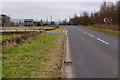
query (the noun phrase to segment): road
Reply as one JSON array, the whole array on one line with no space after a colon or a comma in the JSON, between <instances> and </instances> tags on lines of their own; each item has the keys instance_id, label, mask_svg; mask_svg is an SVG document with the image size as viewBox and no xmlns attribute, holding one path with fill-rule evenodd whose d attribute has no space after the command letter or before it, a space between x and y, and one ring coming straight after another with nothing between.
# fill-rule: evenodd
<instances>
[{"instance_id":1,"label":"road","mask_svg":"<svg viewBox=\"0 0 120 80\"><path fill-rule=\"evenodd\" d=\"M70 52L71 59L73 63L70 66L72 67L70 68L72 71L72 77L74 78L117 78L118 76L118 37L116 36L111 35L96 31L81 27L69 26L67 26L67 32L69 44ZM71 77L69 74L68 75L68 77Z\"/></svg>"}]
</instances>

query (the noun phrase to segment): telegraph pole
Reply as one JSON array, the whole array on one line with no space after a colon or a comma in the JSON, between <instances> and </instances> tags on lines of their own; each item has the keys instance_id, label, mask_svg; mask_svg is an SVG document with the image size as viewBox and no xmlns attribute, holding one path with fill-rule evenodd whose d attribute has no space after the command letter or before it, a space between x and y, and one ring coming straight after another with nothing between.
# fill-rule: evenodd
<instances>
[{"instance_id":1,"label":"telegraph pole","mask_svg":"<svg viewBox=\"0 0 120 80\"><path fill-rule=\"evenodd\" d=\"M51 24L52 22L52 15L51 17Z\"/></svg>"},{"instance_id":2,"label":"telegraph pole","mask_svg":"<svg viewBox=\"0 0 120 80\"><path fill-rule=\"evenodd\" d=\"M60 18L59 20L59 26L60 24Z\"/></svg>"},{"instance_id":3,"label":"telegraph pole","mask_svg":"<svg viewBox=\"0 0 120 80\"><path fill-rule=\"evenodd\" d=\"M70 23L70 14L69 16L69 25Z\"/></svg>"},{"instance_id":4,"label":"telegraph pole","mask_svg":"<svg viewBox=\"0 0 120 80\"><path fill-rule=\"evenodd\" d=\"M65 19L66 24L67 26L67 19Z\"/></svg>"},{"instance_id":5,"label":"telegraph pole","mask_svg":"<svg viewBox=\"0 0 120 80\"><path fill-rule=\"evenodd\" d=\"M46 17L46 21L48 24L48 17Z\"/></svg>"}]
</instances>

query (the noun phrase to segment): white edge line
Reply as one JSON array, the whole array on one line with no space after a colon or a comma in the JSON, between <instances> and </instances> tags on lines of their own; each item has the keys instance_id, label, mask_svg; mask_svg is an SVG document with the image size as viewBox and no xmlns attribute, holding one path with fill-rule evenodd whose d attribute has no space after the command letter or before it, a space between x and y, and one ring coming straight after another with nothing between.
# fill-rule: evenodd
<instances>
[{"instance_id":1,"label":"white edge line","mask_svg":"<svg viewBox=\"0 0 120 80\"><path fill-rule=\"evenodd\" d=\"M98 38L96 39L106 44L110 44L109 43L101 39Z\"/></svg>"},{"instance_id":2,"label":"white edge line","mask_svg":"<svg viewBox=\"0 0 120 80\"><path fill-rule=\"evenodd\" d=\"M67 35L67 29L65 32L65 35Z\"/></svg>"},{"instance_id":3,"label":"white edge line","mask_svg":"<svg viewBox=\"0 0 120 80\"><path fill-rule=\"evenodd\" d=\"M69 40L67 30L65 32L66 38L67 36L66 43L66 52L65 56L66 54L65 61L66 62L71 62L72 61L71 58L70 53ZM73 74L71 66L68 65L68 67L66 64L65 69L65 78L72 78L73 76L73 75L72 72Z\"/></svg>"}]
</instances>

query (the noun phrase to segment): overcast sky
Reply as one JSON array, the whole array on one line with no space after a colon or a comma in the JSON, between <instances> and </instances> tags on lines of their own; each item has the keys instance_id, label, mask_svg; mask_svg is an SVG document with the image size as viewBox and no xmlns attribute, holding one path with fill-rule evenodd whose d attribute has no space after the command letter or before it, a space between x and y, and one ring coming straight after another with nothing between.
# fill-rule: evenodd
<instances>
[{"instance_id":1,"label":"overcast sky","mask_svg":"<svg viewBox=\"0 0 120 80\"><path fill-rule=\"evenodd\" d=\"M72 17L75 13L79 15L81 15L79 14L85 11L88 11L89 13L93 12L98 11L101 4L101 0L93 0L93 1L91 0L91 2L86 2L89 0L84 0L84 2L81 2L81 0L77 0L73 2L73 0L63 0L65 1L61 0L44 0L44 3L43 0L34 0L34 3L33 0L15 0L17 1L11 0L3 0L2 5L2 12L0 12L1 13L7 14L8 15L13 19L23 19L27 18L40 19L46 20L46 18L47 16L50 21L50 17L53 16L53 20L57 20L58 21L59 19L64 20L66 17L68 20L69 14ZM23 2L26 1L28 2Z\"/></svg>"}]
</instances>

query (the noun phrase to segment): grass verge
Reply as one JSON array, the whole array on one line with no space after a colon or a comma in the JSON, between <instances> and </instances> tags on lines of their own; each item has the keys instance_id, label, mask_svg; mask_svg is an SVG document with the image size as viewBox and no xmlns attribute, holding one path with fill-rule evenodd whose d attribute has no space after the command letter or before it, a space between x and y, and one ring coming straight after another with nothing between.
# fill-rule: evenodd
<instances>
[{"instance_id":1,"label":"grass verge","mask_svg":"<svg viewBox=\"0 0 120 80\"><path fill-rule=\"evenodd\" d=\"M4 48L3 51L2 60L3 74L3 78L58 78L62 75L60 75L60 70L62 54L63 46L64 35L60 34L55 34L48 33L44 34L35 38L24 43L18 44L20 45L15 45L11 47Z\"/></svg>"},{"instance_id":2,"label":"grass verge","mask_svg":"<svg viewBox=\"0 0 120 80\"><path fill-rule=\"evenodd\" d=\"M21 36L19 34L16 34L12 35L1 35L0 41L1 40L2 40L12 37Z\"/></svg>"},{"instance_id":3,"label":"grass verge","mask_svg":"<svg viewBox=\"0 0 120 80\"><path fill-rule=\"evenodd\" d=\"M97 31L103 32L106 33L115 35L120 36L120 31L116 31L107 29L96 28L88 26L83 26L82 24L82 28L83 27Z\"/></svg>"}]
</instances>

